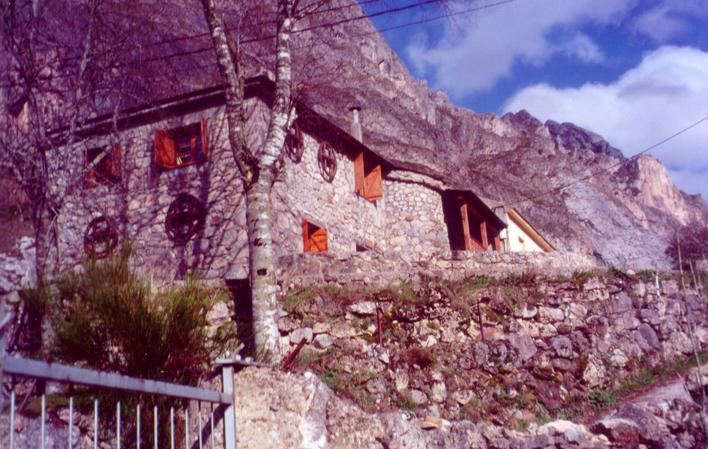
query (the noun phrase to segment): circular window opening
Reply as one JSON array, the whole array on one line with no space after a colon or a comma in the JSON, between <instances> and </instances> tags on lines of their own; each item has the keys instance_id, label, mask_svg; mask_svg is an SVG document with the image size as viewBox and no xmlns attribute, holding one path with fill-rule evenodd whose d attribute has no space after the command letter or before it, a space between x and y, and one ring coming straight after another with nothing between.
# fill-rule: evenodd
<instances>
[{"instance_id":1,"label":"circular window opening","mask_svg":"<svg viewBox=\"0 0 708 449\"><path fill-rule=\"evenodd\" d=\"M104 258L111 254L118 242L118 232L116 227L112 220L104 216L100 216L92 220L87 227L84 236L84 250L89 256L97 259Z\"/></svg>"},{"instance_id":2,"label":"circular window opening","mask_svg":"<svg viewBox=\"0 0 708 449\"><path fill-rule=\"evenodd\" d=\"M204 223L205 217L205 209L201 201L191 195L183 193L177 196L175 200L171 203L167 212L165 225L167 233L170 239L177 243L182 244L186 242L200 230Z\"/></svg>"}]
</instances>

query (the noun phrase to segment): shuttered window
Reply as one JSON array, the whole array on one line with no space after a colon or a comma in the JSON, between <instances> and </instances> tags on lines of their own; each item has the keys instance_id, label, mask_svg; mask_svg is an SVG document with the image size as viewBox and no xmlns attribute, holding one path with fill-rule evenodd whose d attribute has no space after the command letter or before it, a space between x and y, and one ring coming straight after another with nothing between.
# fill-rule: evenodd
<instances>
[{"instance_id":1,"label":"shuttered window","mask_svg":"<svg viewBox=\"0 0 708 449\"><path fill-rule=\"evenodd\" d=\"M155 151L154 160L156 165L166 169L172 169L196 164L204 162L208 159L209 144L208 139L208 128L206 119L203 119L198 123L170 130L159 129L155 130L154 142Z\"/></svg>"},{"instance_id":2,"label":"shuttered window","mask_svg":"<svg viewBox=\"0 0 708 449\"><path fill-rule=\"evenodd\" d=\"M99 185L108 185L120 182L121 178L121 156L122 150L120 145L116 143L110 151L106 147L91 148L86 150L85 157L85 166L88 168L85 176L85 186L88 188L93 188Z\"/></svg>"},{"instance_id":3,"label":"shuttered window","mask_svg":"<svg viewBox=\"0 0 708 449\"><path fill-rule=\"evenodd\" d=\"M354 162L355 180L355 190L357 194L370 201L375 201L383 198L382 179L382 172L381 165L376 163L365 157L363 152L356 157Z\"/></svg>"},{"instance_id":4,"label":"shuttered window","mask_svg":"<svg viewBox=\"0 0 708 449\"><path fill-rule=\"evenodd\" d=\"M303 248L304 252L324 253L328 252L327 233L326 229L313 224L303 219L302 222Z\"/></svg>"}]
</instances>

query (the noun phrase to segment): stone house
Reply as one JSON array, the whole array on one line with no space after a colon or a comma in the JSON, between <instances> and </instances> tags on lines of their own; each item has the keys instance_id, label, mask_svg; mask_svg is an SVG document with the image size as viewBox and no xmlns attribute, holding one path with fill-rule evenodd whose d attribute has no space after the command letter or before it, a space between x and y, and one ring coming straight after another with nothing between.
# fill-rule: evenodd
<instances>
[{"instance_id":1,"label":"stone house","mask_svg":"<svg viewBox=\"0 0 708 449\"><path fill-rule=\"evenodd\" d=\"M227 140L223 88L212 87L122 112L116 122L110 116L94 118L80 130L85 149L70 162L84 171L83 186L65 199L65 206L57 218L60 231L58 245L62 260L71 265L89 253L104 257L124 238L130 239L139 264L156 279L178 279L191 271L198 271L204 279L246 279L248 249L242 186ZM304 105L299 103L293 133L287 138L285 155L272 195L274 242L278 256L310 252L326 252L340 256L369 251L406 260L422 260L435 256L451 257L453 251L502 251L501 233L507 226L473 191L447 186L442 177L423 168L413 169L387 160L363 143L358 108L351 109L351 130L345 131ZM246 84L247 138L252 148L258 148L267 125L270 80L263 76L250 78Z\"/></svg>"}]
</instances>

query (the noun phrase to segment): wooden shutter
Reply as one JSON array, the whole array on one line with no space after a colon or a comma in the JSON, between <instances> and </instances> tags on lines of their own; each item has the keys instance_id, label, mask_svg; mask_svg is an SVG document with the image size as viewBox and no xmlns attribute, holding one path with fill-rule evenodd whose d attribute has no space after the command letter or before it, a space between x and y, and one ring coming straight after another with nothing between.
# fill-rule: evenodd
<instances>
[{"instance_id":1,"label":"wooden shutter","mask_svg":"<svg viewBox=\"0 0 708 449\"><path fill-rule=\"evenodd\" d=\"M177 167L176 158L176 146L174 141L169 132L161 129L157 129L154 136L155 146L155 151L154 160L155 164L164 168L171 169Z\"/></svg>"},{"instance_id":2,"label":"wooden shutter","mask_svg":"<svg viewBox=\"0 0 708 449\"><path fill-rule=\"evenodd\" d=\"M201 144L201 149L205 160L208 156L209 151L208 146L209 145L208 132L207 120L203 117L200 122Z\"/></svg>"},{"instance_id":3,"label":"wooden shutter","mask_svg":"<svg viewBox=\"0 0 708 449\"><path fill-rule=\"evenodd\" d=\"M303 251L306 252L310 252L311 248L310 241L309 228L309 224L306 220L302 220L302 225L303 247Z\"/></svg>"},{"instance_id":4,"label":"wooden shutter","mask_svg":"<svg viewBox=\"0 0 708 449\"><path fill-rule=\"evenodd\" d=\"M364 195L366 199L373 201L383 198L382 183L382 172L381 167L382 166L378 165L366 176L364 184Z\"/></svg>"},{"instance_id":5,"label":"wooden shutter","mask_svg":"<svg viewBox=\"0 0 708 449\"><path fill-rule=\"evenodd\" d=\"M356 158L354 162L355 180L355 192L361 196L365 197L365 184L364 161L364 156L362 151Z\"/></svg>"},{"instance_id":6,"label":"wooden shutter","mask_svg":"<svg viewBox=\"0 0 708 449\"><path fill-rule=\"evenodd\" d=\"M497 234L494 238L494 250L498 252L502 250L501 243L501 241L498 235Z\"/></svg>"},{"instance_id":7,"label":"wooden shutter","mask_svg":"<svg viewBox=\"0 0 708 449\"><path fill-rule=\"evenodd\" d=\"M465 245L465 250L471 250L473 249L472 245L472 241L470 231L469 223L468 208L467 203L463 202L460 208L462 227Z\"/></svg>"},{"instance_id":8,"label":"wooden shutter","mask_svg":"<svg viewBox=\"0 0 708 449\"><path fill-rule=\"evenodd\" d=\"M486 221L482 220L480 224L480 231L482 242L481 241L483 250L487 250L489 241L487 231L487 226Z\"/></svg>"},{"instance_id":9,"label":"wooden shutter","mask_svg":"<svg viewBox=\"0 0 708 449\"><path fill-rule=\"evenodd\" d=\"M322 228L317 228L317 230L313 232L310 237L311 247L311 252L325 253L328 249L327 242L327 233L326 229Z\"/></svg>"},{"instance_id":10,"label":"wooden shutter","mask_svg":"<svg viewBox=\"0 0 708 449\"><path fill-rule=\"evenodd\" d=\"M116 144L113 148L110 155L107 156L106 175L111 182L118 182L121 178L121 168L122 148L120 144Z\"/></svg>"}]
</instances>

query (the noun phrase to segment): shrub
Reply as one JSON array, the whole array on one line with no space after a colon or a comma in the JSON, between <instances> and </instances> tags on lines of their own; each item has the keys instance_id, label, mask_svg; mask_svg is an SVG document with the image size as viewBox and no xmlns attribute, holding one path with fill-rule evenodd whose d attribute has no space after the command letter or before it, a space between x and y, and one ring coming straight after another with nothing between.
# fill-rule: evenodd
<instances>
[{"instance_id":1,"label":"shrub","mask_svg":"<svg viewBox=\"0 0 708 449\"><path fill-rule=\"evenodd\" d=\"M181 286L171 288L152 296L148 283L139 278L129 263L130 250L126 248L114 257L99 261L89 260L80 272L66 274L58 280L56 290L50 301L51 319L55 334L51 351L59 360L101 370L114 371L133 376L195 385L209 369L211 359L233 336L233 332L217 332L213 339L208 338L206 314L221 294L218 290L204 288L195 278L189 279Z\"/></svg>"}]
</instances>

